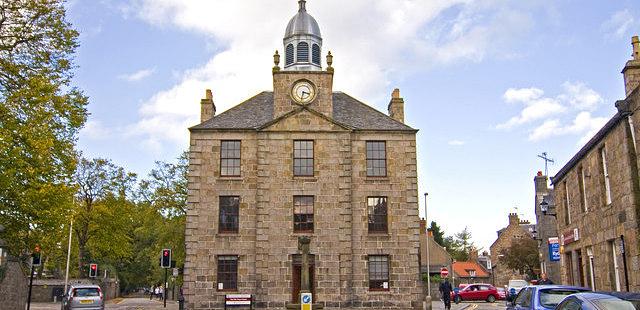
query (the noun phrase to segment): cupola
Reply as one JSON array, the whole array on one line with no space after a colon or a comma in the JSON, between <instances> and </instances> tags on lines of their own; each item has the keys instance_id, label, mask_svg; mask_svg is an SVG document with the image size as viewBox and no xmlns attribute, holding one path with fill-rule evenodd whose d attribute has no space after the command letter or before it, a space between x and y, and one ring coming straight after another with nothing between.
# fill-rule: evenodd
<instances>
[{"instance_id":1,"label":"cupola","mask_svg":"<svg viewBox=\"0 0 640 310\"><path fill-rule=\"evenodd\" d=\"M321 57L322 39L319 26L315 19L306 12L306 0L299 0L299 11L288 23L283 40L285 53L284 70L293 71L321 71Z\"/></svg>"}]
</instances>

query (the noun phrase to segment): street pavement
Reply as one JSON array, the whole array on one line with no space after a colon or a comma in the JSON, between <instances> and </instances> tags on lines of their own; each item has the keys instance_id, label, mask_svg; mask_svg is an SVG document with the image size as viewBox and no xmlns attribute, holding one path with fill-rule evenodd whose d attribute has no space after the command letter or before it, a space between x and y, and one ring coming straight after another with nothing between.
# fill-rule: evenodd
<instances>
[{"instance_id":1,"label":"street pavement","mask_svg":"<svg viewBox=\"0 0 640 310\"><path fill-rule=\"evenodd\" d=\"M164 308L163 302L157 299L151 300L148 298L118 298L106 302L105 309L110 310L162 310L160 309L175 310L179 309L177 301L168 300L166 308ZM47 302L49 303L32 303L30 309L33 310L61 310L61 304L59 303Z\"/></svg>"},{"instance_id":2,"label":"street pavement","mask_svg":"<svg viewBox=\"0 0 640 310\"><path fill-rule=\"evenodd\" d=\"M480 302L462 302L458 304L452 303L451 310L501 310L506 309L504 301L498 301L494 303ZM444 310L444 306L443 302L437 300L432 302L432 310Z\"/></svg>"}]
</instances>

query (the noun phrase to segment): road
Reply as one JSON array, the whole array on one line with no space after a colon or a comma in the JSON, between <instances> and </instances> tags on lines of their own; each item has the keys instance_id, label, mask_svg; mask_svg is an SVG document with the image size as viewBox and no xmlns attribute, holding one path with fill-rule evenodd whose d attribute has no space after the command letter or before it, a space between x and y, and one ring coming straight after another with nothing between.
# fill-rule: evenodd
<instances>
[{"instance_id":1,"label":"road","mask_svg":"<svg viewBox=\"0 0 640 310\"><path fill-rule=\"evenodd\" d=\"M502 310L506 309L504 301L498 301L494 303L480 302L462 302L458 304L452 304L451 310ZM432 304L433 310L443 310L444 308L442 301L434 301Z\"/></svg>"},{"instance_id":2,"label":"road","mask_svg":"<svg viewBox=\"0 0 640 310\"><path fill-rule=\"evenodd\" d=\"M150 300L147 298L120 298L106 302L105 310L160 310L164 309L171 310L178 310L178 303L175 301L167 301L167 307L163 308L163 302L158 300ZM60 310L60 303L32 303L31 310Z\"/></svg>"}]
</instances>

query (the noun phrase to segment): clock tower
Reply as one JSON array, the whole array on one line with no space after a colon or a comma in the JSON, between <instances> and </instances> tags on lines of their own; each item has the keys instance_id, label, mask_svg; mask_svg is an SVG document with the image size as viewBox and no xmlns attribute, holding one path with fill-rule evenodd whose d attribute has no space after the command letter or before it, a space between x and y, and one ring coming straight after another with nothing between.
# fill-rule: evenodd
<instances>
[{"instance_id":1,"label":"clock tower","mask_svg":"<svg viewBox=\"0 0 640 310\"><path fill-rule=\"evenodd\" d=\"M274 55L275 66L273 72L274 117L277 118L297 110L306 108L311 109L328 117L333 118L332 94L333 78L332 57L329 51L327 58L327 68L323 70L321 62L322 39L319 26L315 19L306 12L306 0L300 0L298 13L288 22L283 41L285 54L283 70L279 66L279 54Z\"/></svg>"}]
</instances>

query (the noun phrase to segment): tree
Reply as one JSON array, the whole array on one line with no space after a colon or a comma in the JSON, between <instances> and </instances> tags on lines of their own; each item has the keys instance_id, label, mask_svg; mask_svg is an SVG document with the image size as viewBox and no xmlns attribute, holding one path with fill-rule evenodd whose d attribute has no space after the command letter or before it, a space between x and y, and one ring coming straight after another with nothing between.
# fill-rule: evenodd
<instances>
[{"instance_id":1,"label":"tree","mask_svg":"<svg viewBox=\"0 0 640 310\"><path fill-rule=\"evenodd\" d=\"M439 244L439 245L444 247L445 246L444 239L444 233L434 220L432 221L428 230L432 233L434 237L434 241Z\"/></svg>"},{"instance_id":2,"label":"tree","mask_svg":"<svg viewBox=\"0 0 640 310\"><path fill-rule=\"evenodd\" d=\"M447 236L443 241L445 247L452 258L458 261L469 261L470 253L475 250L474 244L471 240L471 233L467 226L463 230L457 233L452 236Z\"/></svg>"},{"instance_id":3,"label":"tree","mask_svg":"<svg viewBox=\"0 0 640 310\"><path fill-rule=\"evenodd\" d=\"M538 268L539 264L538 244L537 241L531 238L523 238L518 240L518 242L514 242L507 248L502 250L500 254L505 255L499 259L499 262L505 264L510 269L516 270L523 274L528 275L530 279L535 278L535 268Z\"/></svg>"},{"instance_id":4,"label":"tree","mask_svg":"<svg viewBox=\"0 0 640 310\"><path fill-rule=\"evenodd\" d=\"M0 2L0 172L0 223L6 227L5 238L13 255L29 252L37 242L52 231L59 230L66 220L65 210L71 205L73 189L69 186L76 162L75 144L78 132L85 122L87 114L86 109L87 99L79 90L71 85L72 71L72 58L77 46L78 34L65 19L64 0L14 0Z\"/></svg>"},{"instance_id":5,"label":"tree","mask_svg":"<svg viewBox=\"0 0 640 310\"><path fill-rule=\"evenodd\" d=\"M131 204L127 199L127 190L133 187L135 183L135 175L125 172L123 168L117 166L105 159L96 159L90 160L81 158L74 178L77 186L76 201L76 208L74 214L74 231L77 237L78 249L78 270L81 275L85 275L84 267L91 257L87 246L91 244L95 258L116 260L130 255L130 237L127 232L131 231Z\"/></svg>"}]
</instances>

